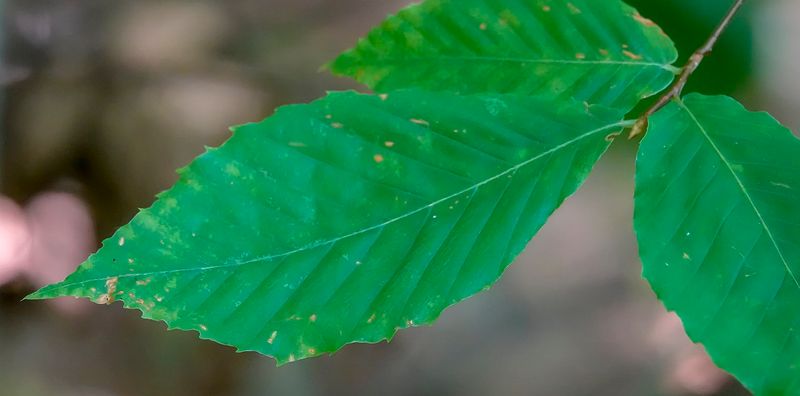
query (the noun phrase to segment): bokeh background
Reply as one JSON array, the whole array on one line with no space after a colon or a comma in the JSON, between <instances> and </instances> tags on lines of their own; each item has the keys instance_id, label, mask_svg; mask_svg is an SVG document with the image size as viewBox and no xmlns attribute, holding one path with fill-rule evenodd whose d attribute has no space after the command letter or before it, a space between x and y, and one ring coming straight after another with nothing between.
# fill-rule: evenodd
<instances>
[{"instance_id":1,"label":"bokeh background","mask_svg":"<svg viewBox=\"0 0 800 396\"><path fill-rule=\"evenodd\" d=\"M676 317L665 312L641 277L631 222L634 142L620 141L581 190L553 218L495 288L445 312L435 327L405 330L390 344L349 346L336 355L277 367L271 359L254 354L236 354L232 349L196 339L194 333L167 331L162 323L140 320L137 312L80 301L20 302L26 294L46 283L62 279L109 235L176 180L175 169L229 136L227 126L262 119L281 104L310 101L328 90L364 88L318 71L319 66L350 45L387 14L407 4L409 0L0 0L2 57L0 67L0 395L392 395L747 395L735 381L713 367L702 349L689 343ZM753 109L768 110L795 131L800 130L800 8L798 0L753 0L688 88L710 94L735 94ZM643 14L659 22L687 55L702 42L729 5L730 0L634 0Z\"/></svg>"}]
</instances>

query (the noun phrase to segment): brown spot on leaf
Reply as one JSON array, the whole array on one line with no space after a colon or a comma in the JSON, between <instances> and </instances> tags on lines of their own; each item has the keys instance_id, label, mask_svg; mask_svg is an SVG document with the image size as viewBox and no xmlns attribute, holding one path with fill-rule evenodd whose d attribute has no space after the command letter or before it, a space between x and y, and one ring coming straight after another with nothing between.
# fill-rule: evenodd
<instances>
[{"instance_id":1,"label":"brown spot on leaf","mask_svg":"<svg viewBox=\"0 0 800 396\"><path fill-rule=\"evenodd\" d=\"M377 163L381 163L384 161L384 157L380 154L375 154L373 158L373 160Z\"/></svg>"},{"instance_id":2,"label":"brown spot on leaf","mask_svg":"<svg viewBox=\"0 0 800 396\"><path fill-rule=\"evenodd\" d=\"M623 50L623 54L633 60L641 60L642 58L643 57L639 55L632 52L628 50Z\"/></svg>"},{"instance_id":3,"label":"brown spot on leaf","mask_svg":"<svg viewBox=\"0 0 800 396\"><path fill-rule=\"evenodd\" d=\"M637 12L636 11L633 15L634 20L635 20L643 25L647 27L653 27L657 25L651 20L642 16Z\"/></svg>"},{"instance_id":4,"label":"brown spot on leaf","mask_svg":"<svg viewBox=\"0 0 800 396\"><path fill-rule=\"evenodd\" d=\"M140 280L136 281L136 284L140 286L145 286L151 282L151 278L147 278L143 280Z\"/></svg>"},{"instance_id":5,"label":"brown spot on leaf","mask_svg":"<svg viewBox=\"0 0 800 396\"><path fill-rule=\"evenodd\" d=\"M118 279L116 276L111 278L107 279L105 284L106 288L106 293L102 295L98 298L97 302L101 304L112 304L115 300L115 296Z\"/></svg>"},{"instance_id":6,"label":"brown spot on leaf","mask_svg":"<svg viewBox=\"0 0 800 396\"><path fill-rule=\"evenodd\" d=\"M621 132L614 132L616 133L612 133L606 136L605 139L608 142L612 142L614 141L616 137L620 136L623 133Z\"/></svg>"}]
</instances>

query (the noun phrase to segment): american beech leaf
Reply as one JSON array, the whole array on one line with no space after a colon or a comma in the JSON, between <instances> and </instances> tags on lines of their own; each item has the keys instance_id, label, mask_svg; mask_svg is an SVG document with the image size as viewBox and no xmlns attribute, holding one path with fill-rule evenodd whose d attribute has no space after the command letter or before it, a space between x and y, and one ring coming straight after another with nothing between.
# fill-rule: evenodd
<instances>
[{"instance_id":1,"label":"american beech leaf","mask_svg":"<svg viewBox=\"0 0 800 396\"><path fill-rule=\"evenodd\" d=\"M327 66L336 74L352 77L379 92L405 88L422 88L463 93L511 93L527 95L543 95L558 99L571 98L592 103L630 109L643 98L661 91L673 80L676 70L672 65L678 55L673 43L654 23L638 14L636 10L618 0L428 0L402 10L373 30L352 49L344 53Z\"/></svg>"},{"instance_id":2,"label":"american beech leaf","mask_svg":"<svg viewBox=\"0 0 800 396\"><path fill-rule=\"evenodd\" d=\"M757 395L787 395L800 393L800 229L800 140L766 113L751 113L733 99L726 97L710 97L693 94L664 108L652 118L637 159L635 219L645 277L664 304L680 316L690 338L704 345L717 365L733 374Z\"/></svg>"},{"instance_id":3,"label":"american beech leaf","mask_svg":"<svg viewBox=\"0 0 800 396\"><path fill-rule=\"evenodd\" d=\"M181 171L178 183L103 243L103 247L61 283L48 286L29 297L36 299L64 296L85 297L102 304L121 300L125 307L139 309L145 318L164 321L171 328L199 331L201 337L246 350L274 356L280 363L336 351L346 343L389 340L398 329L431 323L447 307L492 285L561 202L576 190L609 143L608 137L624 126L622 111L570 101L558 104L534 98L497 95L463 96L413 90L381 95L335 93L310 104L283 107L265 121L236 127L233 137L220 148L209 150Z\"/></svg>"}]
</instances>

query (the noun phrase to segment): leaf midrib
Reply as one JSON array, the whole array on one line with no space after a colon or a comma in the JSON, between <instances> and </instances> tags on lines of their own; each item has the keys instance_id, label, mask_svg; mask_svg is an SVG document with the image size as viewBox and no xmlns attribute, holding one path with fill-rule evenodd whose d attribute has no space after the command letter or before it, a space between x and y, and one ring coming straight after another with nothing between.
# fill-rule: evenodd
<instances>
[{"instance_id":1,"label":"leaf midrib","mask_svg":"<svg viewBox=\"0 0 800 396\"><path fill-rule=\"evenodd\" d=\"M584 66L610 65L617 66L630 66L653 67L660 68L671 73L676 74L681 70L670 64L654 62L621 61L617 60L583 60L561 59L534 59L507 57L473 56L438 56L430 58L420 57L388 58L381 58L371 61L372 64L414 62L426 61L431 62L453 61L476 62L510 62L536 64L562 64Z\"/></svg>"},{"instance_id":2,"label":"leaf midrib","mask_svg":"<svg viewBox=\"0 0 800 396\"><path fill-rule=\"evenodd\" d=\"M783 265L797 287L800 288L800 283L791 268L766 221L751 195L741 179L735 171L732 165L713 140L708 132L688 106L681 100L676 100L677 104L686 111L703 135L720 158L722 163L727 167L737 184L741 193L743 194L758 218L769 239L776 251Z\"/></svg>"},{"instance_id":3,"label":"leaf midrib","mask_svg":"<svg viewBox=\"0 0 800 396\"><path fill-rule=\"evenodd\" d=\"M234 268L253 263L272 260L285 257L308 250L335 243L348 238L381 228L424 211L461 195L477 189L509 174L514 173L520 169L550 155L592 136L617 127L631 126L631 121L621 121L592 130L530 158L494 176L414 210L388 220L382 223L361 229L348 234L326 240L313 243L306 246L282 253L268 256L264 256L228 264L191 268L185 268L170 270L112 275L75 282L62 282L55 285L51 288L45 288L25 298L28 299L44 298L44 295L65 288L100 281L106 281L113 278L135 278L149 276L161 276L186 272L219 270L229 268Z\"/></svg>"}]
</instances>

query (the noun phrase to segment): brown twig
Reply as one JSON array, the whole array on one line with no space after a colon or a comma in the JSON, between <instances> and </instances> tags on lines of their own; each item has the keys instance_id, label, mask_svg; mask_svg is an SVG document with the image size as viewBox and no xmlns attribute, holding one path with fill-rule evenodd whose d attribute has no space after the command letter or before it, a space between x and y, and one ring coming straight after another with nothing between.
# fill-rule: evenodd
<instances>
[{"instance_id":1,"label":"brown twig","mask_svg":"<svg viewBox=\"0 0 800 396\"><path fill-rule=\"evenodd\" d=\"M691 75L695 72L702 62L713 50L715 45L721 36L731 23L744 4L745 0L736 0L724 18L706 42L697 50L691 56L674 83L664 95L639 118L632 128L628 138L632 139L644 133L648 126L648 118L665 106L675 98L679 98Z\"/></svg>"}]
</instances>

